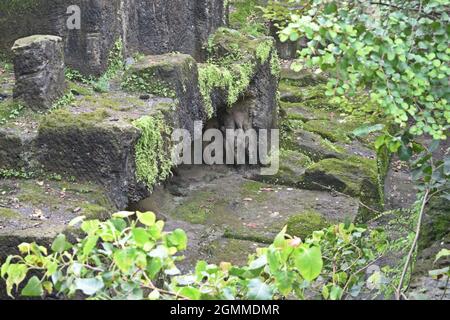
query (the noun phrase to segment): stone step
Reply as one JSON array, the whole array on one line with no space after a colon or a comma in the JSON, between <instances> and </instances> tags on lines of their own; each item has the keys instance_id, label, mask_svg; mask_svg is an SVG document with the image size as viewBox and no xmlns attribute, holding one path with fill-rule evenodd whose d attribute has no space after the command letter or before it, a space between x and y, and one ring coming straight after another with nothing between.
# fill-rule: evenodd
<instances>
[{"instance_id":1,"label":"stone step","mask_svg":"<svg viewBox=\"0 0 450 320\"><path fill-rule=\"evenodd\" d=\"M90 219L104 219L117 210L112 201L107 197L104 189L98 185L87 183L81 183L62 181L56 181L57 177L47 178L43 177L42 179L0 179L0 260L4 259L8 254L12 254L20 243L34 241L44 245L50 242L59 234L67 231L68 223L78 216L85 216Z\"/></svg>"},{"instance_id":2,"label":"stone step","mask_svg":"<svg viewBox=\"0 0 450 320\"><path fill-rule=\"evenodd\" d=\"M48 176L41 179L0 179L0 264L4 262L7 256L19 254L18 249L19 244L36 242L41 246L50 247L55 237L62 233L67 235L71 240L76 235L76 231L67 225L77 216L85 216L89 219L106 219L118 209L106 195L106 190L96 184L58 181L55 175L51 180ZM0 281L0 299L7 297L3 281Z\"/></svg>"}]
</instances>

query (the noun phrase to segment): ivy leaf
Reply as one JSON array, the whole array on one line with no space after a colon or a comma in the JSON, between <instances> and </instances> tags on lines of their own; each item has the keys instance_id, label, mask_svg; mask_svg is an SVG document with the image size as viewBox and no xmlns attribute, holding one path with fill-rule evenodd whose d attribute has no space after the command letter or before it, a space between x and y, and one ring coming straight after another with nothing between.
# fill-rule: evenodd
<instances>
[{"instance_id":1,"label":"ivy leaf","mask_svg":"<svg viewBox=\"0 0 450 320\"><path fill-rule=\"evenodd\" d=\"M103 280L100 278L90 278L88 279L79 279L75 280L75 285L77 290L81 290L85 295L91 296L95 294L103 288L104 286Z\"/></svg>"},{"instance_id":2,"label":"ivy leaf","mask_svg":"<svg viewBox=\"0 0 450 320\"><path fill-rule=\"evenodd\" d=\"M38 297L42 296L44 292L43 289L42 285L38 277L34 276L28 281L28 282L21 292L21 295L25 297Z\"/></svg>"},{"instance_id":3,"label":"ivy leaf","mask_svg":"<svg viewBox=\"0 0 450 320\"><path fill-rule=\"evenodd\" d=\"M148 264L146 271L147 271L149 276L152 280L156 278L157 274L158 275L162 268L163 264L160 258L153 258L150 263L151 264Z\"/></svg>"},{"instance_id":4,"label":"ivy leaf","mask_svg":"<svg viewBox=\"0 0 450 320\"><path fill-rule=\"evenodd\" d=\"M412 149L407 146L403 143L402 143L399 150L398 149L398 153L400 160L405 161L407 161L411 159L412 155Z\"/></svg>"},{"instance_id":5,"label":"ivy leaf","mask_svg":"<svg viewBox=\"0 0 450 320\"><path fill-rule=\"evenodd\" d=\"M324 13L327 14L335 13L336 12L338 8L337 9L337 4L334 2L332 2L330 3L325 6Z\"/></svg>"},{"instance_id":6,"label":"ivy leaf","mask_svg":"<svg viewBox=\"0 0 450 320\"><path fill-rule=\"evenodd\" d=\"M144 212L146 213L137 212L137 216L139 221L143 224L147 226L151 227L155 224L156 220L156 217L154 213L152 212Z\"/></svg>"},{"instance_id":7,"label":"ivy leaf","mask_svg":"<svg viewBox=\"0 0 450 320\"><path fill-rule=\"evenodd\" d=\"M128 273L133 264L134 258L134 254L132 254L131 250L125 250L127 249L123 250L119 250L114 253L113 258L113 259L117 266L122 272L127 273Z\"/></svg>"},{"instance_id":8,"label":"ivy leaf","mask_svg":"<svg viewBox=\"0 0 450 320\"><path fill-rule=\"evenodd\" d=\"M70 248L72 246L66 240L66 236L63 234L59 234L52 244L51 249L54 251L52 252L62 253Z\"/></svg>"},{"instance_id":9,"label":"ivy leaf","mask_svg":"<svg viewBox=\"0 0 450 320\"><path fill-rule=\"evenodd\" d=\"M133 238L137 245L141 247L144 247L150 240L149 236L146 230L142 228L136 228L132 230L132 232Z\"/></svg>"},{"instance_id":10,"label":"ivy leaf","mask_svg":"<svg viewBox=\"0 0 450 320\"><path fill-rule=\"evenodd\" d=\"M249 281L248 288L249 290L247 295L250 300L271 300L273 296L273 292L271 288L266 284L259 279L253 279Z\"/></svg>"},{"instance_id":11,"label":"ivy leaf","mask_svg":"<svg viewBox=\"0 0 450 320\"><path fill-rule=\"evenodd\" d=\"M168 244L170 246L176 247L179 251L184 250L187 248L187 243L188 241L186 233L182 230L181 229L177 229L167 236Z\"/></svg>"},{"instance_id":12,"label":"ivy leaf","mask_svg":"<svg viewBox=\"0 0 450 320\"><path fill-rule=\"evenodd\" d=\"M278 290L281 291L279 292L285 296L286 296L292 291L292 287L294 282L294 275L292 272L288 271L279 271L274 274Z\"/></svg>"},{"instance_id":13,"label":"ivy leaf","mask_svg":"<svg viewBox=\"0 0 450 320\"><path fill-rule=\"evenodd\" d=\"M320 248L316 246L310 247L305 247L305 246L298 249L295 259L295 264L301 275L304 279L308 281L312 281L316 279L320 274L322 270L323 264L322 256Z\"/></svg>"},{"instance_id":14,"label":"ivy leaf","mask_svg":"<svg viewBox=\"0 0 450 320\"><path fill-rule=\"evenodd\" d=\"M201 294L200 290L192 287L183 287L182 289L178 291L178 294L189 299L194 300L200 300L201 296Z\"/></svg>"},{"instance_id":15,"label":"ivy leaf","mask_svg":"<svg viewBox=\"0 0 450 320\"><path fill-rule=\"evenodd\" d=\"M262 268L267 265L267 257L266 255L262 255L262 256L255 260L251 262L250 267L249 265L249 270L257 270Z\"/></svg>"},{"instance_id":16,"label":"ivy leaf","mask_svg":"<svg viewBox=\"0 0 450 320\"><path fill-rule=\"evenodd\" d=\"M343 289L341 287L337 286L333 286L330 291L330 299L333 300L340 300L342 298L343 294Z\"/></svg>"},{"instance_id":17,"label":"ivy leaf","mask_svg":"<svg viewBox=\"0 0 450 320\"><path fill-rule=\"evenodd\" d=\"M442 249L437 255L435 261L437 261L444 257L446 257L450 256L450 250L448 249Z\"/></svg>"},{"instance_id":18,"label":"ivy leaf","mask_svg":"<svg viewBox=\"0 0 450 320\"><path fill-rule=\"evenodd\" d=\"M85 241L86 241L83 247L83 256L86 257L90 254L97 245L99 238L98 236L88 236Z\"/></svg>"}]
</instances>

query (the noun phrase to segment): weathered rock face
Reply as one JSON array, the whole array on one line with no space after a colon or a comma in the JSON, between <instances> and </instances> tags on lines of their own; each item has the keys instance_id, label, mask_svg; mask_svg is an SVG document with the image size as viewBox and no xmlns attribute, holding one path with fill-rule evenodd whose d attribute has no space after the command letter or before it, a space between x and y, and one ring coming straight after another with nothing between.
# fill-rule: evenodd
<instances>
[{"instance_id":1,"label":"weathered rock face","mask_svg":"<svg viewBox=\"0 0 450 320\"><path fill-rule=\"evenodd\" d=\"M125 89L134 92L141 94L147 94L169 98L173 99L177 99L178 104L175 118L171 124L175 128L181 128L186 129L193 133L194 125L194 121L206 121L206 115L198 85L198 71L196 62L190 55L170 53L163 55L147 56L143 58L138 62L130 67L125 77L124 84Z\"/></svg>"},{"instance_id":2,"label":"weathered rock face","mask_svg":"<svg viewBox=\"0 0 450 320\"><path fill-rule=\"evenodd\" d=\"M45 35L35 35L17 40L12 49L14 53L14 64L16 83L14 91L14 98L20 101L28 107L36 111L45 110L51 108L52 104L63 94L65 87L64 62L64 57L62 40L60 37Z\"/></svg>"},{"instance_id":3,"label":"weathered rock face","mask_svg":"<svg viewBox=\"0 0 450 320\"><path fill-rule=\"evenodd\" d=\"M195 58L201 60L203 55L202 48L210 34L225 23L224 19L225 13L223 0L197 0L193 1L179 0L126 0L126 17L127 21L124 28L127 47L131 50L156 55L176 51L192 55Z\"/></svg>"},{"instance_id":4,"label":"weathered rock face","mask_svg":"<svg viewBox=\"0 0 450 320\"><path fill-rule=\"evenodd\" d=\"M38 33L56 35L63 38L64 43L66 64L86 74L99 74L107 67L108 54L116 39L120 36L121 26L118 14L120 10L120 0L57 0L53 1L41 0L34 0L21 3L13 2L2 4L3 12L0 21L0 51L8 53L15 40ZM81 17L81 29L69 29L66 22L72 15L67 13L68 7L73 5L79 6Z\"/></svg>"},{"instance_id":5,"label":"weathered rock face","mask_svg":"<svg viewBox=\"0 0 450 320\"><path fill-rule=\"evenodd\" d=\"M170 0L58 0L52 1L42 0L2 3L0 7L0 52L7 53L16 39L38 33L56 35L63 38L67 65L86 74L98 75L106 69L108 60L108 55L117 39L123 37L125 44L125 49L130 52L140 51L149 54L159 54L177 51L190 54L197 58L201 57L202 47L207 38L215 29L224 24L224 5L223 0ZM81 29L68 29L67 22L73 13L68 13L68 8L73 5L79 6L81 15Z\"/></svg>"},{"instance_id":6,"label":"weathered rock face","mask_svg":"<svg viewBox=\"0 0 450 320\"><path fill-rule=\"evenodd\" d=\"M211 50L209 58L221 67L216 71L212 72L208 66L203 67L203 78L210 90L205 94L211 96L213 109L213 113L217 116L219 123L226 128L261 129L273 129L278 127L278 104L276 94L279 77L275 64L278 68L278 57L273 45L273 38L267 37L253 38L242 34L234 30L221 28L211 38ZM218 82L210 80L214 78L219 78ZM248 119L243 120L243 116ZM249 114L244 115L245 111Z\"/></svg>"}]
</instances>

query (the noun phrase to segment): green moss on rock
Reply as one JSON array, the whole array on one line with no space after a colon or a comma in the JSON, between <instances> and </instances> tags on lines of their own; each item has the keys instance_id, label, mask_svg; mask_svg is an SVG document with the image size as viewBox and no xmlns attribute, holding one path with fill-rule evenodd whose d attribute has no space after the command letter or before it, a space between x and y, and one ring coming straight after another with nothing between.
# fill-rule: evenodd
<instances>
[{"instance_id":1,"label":"green moss on rock","mask_svg":"<svg viewBox=\"0 0 450 320\"><path fill-rule=\"evenodd\" d=\"M441 241L450 234L450 201L446 199L437 196L431 200L427 207L426 211L426 215L423 228L421 235L420 242L420 248L423 249L428 247L432 245L436 241Z\"/></svg>"},{"instance_id":2,"label":"green moss on rock","mask_svg":"<svg viewBox=\"0 0 450 320\"><path fill-rule=\"evenodd\" d=\"M362 124L361 122L348 119L336 119L334 120L315 120L309 121L304 125L304 129L315 133L332 142L341 142L345 143L351 141L351 137L352 131L361 126Z\"/></svg>"},{"instance_id":3,"label":"green moss on rock","mask_svg":"<svg viewBox=\"0 0 450 320\"><path fill-rule=\"evenodd\" d=\"M178 206L174 212L174 217L178 218L185 221L195 224L205 224L208 218L212 214L218 214L215 211L215 195L210 192L197 192L183 201L183 203L179 206Z\"/></svg>"},{"instance_id":4,"label":"green moss on rock","mask_svg":"<svg viewBox=\"0 0 450 320\"><path fill-rule=\"evenodd\" d=\"M305 173L304 186L311 189L318 190L328 189L337 191L359 199L365 206L360 207L360 211L358 219L363 222L371 218L376 210L382 210L382 201L378 186L378 173L376 160L367 159L361 157L351 156L344 159L326 159L314 164L307 169ZM369 210L366 206L373 210Z\"/></svg>"},{"instance_id":5,"label":"green moss on rock","mask_svg":"<svg viewBox=\"0 0 450 320\"><path fill-rule=\"evenodd\" d=\"M135 147L136 175L138 181L145 183L147 187L151 189L154 185L160 181L164 181L170 174L173 165L172 160L172 151L165 136L170 136L170 129L165 123L162 116L158 114L151 116L145 116L134 121L133 125L140 129L141 133L141 137Z\"/></svg>"},{"instance_id":6,"label":"green moss on rock","mask_svg":"<svg viewBox=\"0 0 450 320\"><path fill-rule=\"evenodd\" d=\"M269 176L260 176L259 179L266 183L297 187L301 186L303 182L303 176L305 171L308 166L312 164L312 160L307 156L297 151L281 149L280 152L280 164L279 171L275 175Z\"/></svg>"},{"instance_id":7,"label":"green moss on rock","mask_svg":"<svg viewBox=\"0 0 450 320\"><path fill-rule=\"evenodd\" d=\"M298 237L302 239L306 239L307 237L311 236L314 231L319 231L329 226L331 224L325 220L320 213L313 211L306 211L290 217L287 223L287 232L289 235Z\"/></svg>"},{"instance_id":8,"label":"green moss on rock","mask_svg":"<svg viewBox=\"0 0 450 320\"><path fill-rule=\"evenodd\" d=\"M85 216L89 219L99 219L101 220L106 219L112 214L111 209L98 204L92 203L81 204L81 209L80 214Z\"/></svg>"},{"instance_id":9,"label":"green moss on rock","mask_svg":"<svg viewBox=\"0 0 450 320\"><path fill-rule=\"evenodd\" d=\"M279 61L272 38L264 37L254 38L235 30L224 28L220 28L210 37L208 50L209 54L208 63L199 65L199 85L209 118L211 118L214 112L211 99L211 95L218 90L225 95L226 101L229 107L235 104L248 88L257 69L258 65L262 65L269 64L272 75L278 77L279 69Z\"/></svg>"},{"instance_id":10,"label":"green moss on rock","mask_svg":"<svg viewBox=\"0 0 450 320\"><path fill-rule=\"evenodd\" d=\"M359 196L361 192L362 184L365 181L369 182L375 187L377 184L377 166L375 160L367 159L360 157L349 157L344 160L338 159L326 159L314 164L307 169L307 177L305 178L312 180L311 182L315 182L313 178L318 178L322 175L326 186L334 187L338 191L343 192L351 196ZM330 177L328 182L326 176ZM333 179L336 182L333 184ZM374 192L378 193L375 189ZM322 181L316 181L319 183Z\"/></svg>"},{"instance_id":11,"label":"green moss on rock","mask_svg":"<svg viewBox=\"0 0 450 320\"><path fill-rule=\"evenodd\" d=\"M269 194L261 191L262 189L267 187L267 184L263 182L253 181L248 180L244 182L241 186L240 191L242 198L251 198L256 201L264 201L268 199Z\"/></svg>"},{"instance_id":12,"label":"green moss on rock","mask_svg":"<svg viewBox=\"0 0 450 320\"><path fill-rule=\"evenodd\" d=\"M95 111L75 114L66 109L58 109L45 116L42 120L40 124L39 130L44 130L50 128L81 128L85 128L90 127L101 122L109 117L110 115L107 110L103 108L100 108Z\"/></svg>"},{"instance_id":13,"label":"green moss on rock","mask_svg":"<svg viewBox=\"0 0 450 320\"><path fill-rule=\"evenodd\" d=\"M12 219L17 217L21 215L16 211L12 209L6 208L0 208L0 219Z\"/></svg>"},{"instance_id":14,"label":"green moss on rock","mask_svg":"<svg viewBox=\"0 0 450 320\"><path fill-rule=\"evenodd\" d=\"M172 53L174 54L168 54L156 56L147 56L139 61L127 71L122 82L122 87L129 92L136 92L156 95L157 96L175 99L178 95L177 81L184 84L190 79L192 68L195 64L195 60L188 55Z\"/></svg>"}]
</instances>

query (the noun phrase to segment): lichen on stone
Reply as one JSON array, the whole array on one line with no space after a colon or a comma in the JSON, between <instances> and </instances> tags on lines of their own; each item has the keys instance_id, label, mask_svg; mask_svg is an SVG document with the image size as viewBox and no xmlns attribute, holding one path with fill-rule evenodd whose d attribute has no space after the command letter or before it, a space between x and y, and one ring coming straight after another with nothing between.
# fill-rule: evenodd
<instances>
[{"instance_id":1,"label":"lichen on stone","mask_svg":"<svg viewBox=\"0 0 450 320\"><path fill-rule=\"evenodd\" d=\"M20 215L19 214L19 213L12 209L6 208L0 208L0 219L12 219Z\"/></svg>"},{"instance_id":2,"label":"lichen on stone","mask_svg":"<svg viewBox=\"0 0 450 320\"><path fill-rule=\"evenodd\" d=\"M313 232L322 230L331 224L319 213L315 211L310 210L295 215L290 217L287 223L287 232L289 235L298 237L302 239L306 239L307 237L311 236Z\"/></svg>"},{"instance_id":3,"label":"lichen on stone","mask_svg":"<svg viewBox=\"0 0 450 320\"><path fill-rule=\"evenodd\" d=\"M107 110L103 108L99 108L94 111L77 114L75 114L66 109L58 109L53 111L44 117L40 123L39 130L45 130L51 128L58 128L64 130L70 128L74 128L83 129L100 123L104 120L110 116Z\"/></svg>"}]
</instances>

